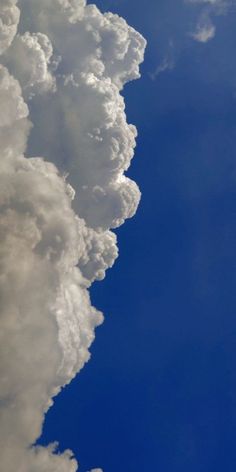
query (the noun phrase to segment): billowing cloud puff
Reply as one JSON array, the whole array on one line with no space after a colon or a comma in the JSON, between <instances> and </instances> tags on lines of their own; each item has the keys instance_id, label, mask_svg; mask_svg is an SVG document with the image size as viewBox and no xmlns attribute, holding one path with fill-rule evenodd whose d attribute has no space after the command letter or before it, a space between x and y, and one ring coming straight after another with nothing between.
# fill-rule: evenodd
<instances>
[{"instance_id":1,"label":"billowing cloud puff","mask_svg":"<svg viewBox=\"0 0 236 472\"><path fill-rule=\"evenodd\" d=\"M1 0L0 11L0 54L2 54L10 45L16 33L18 24L19 23L20 13L19 8L16 6L17 0Z\"/></svg>"},{"instance_id":2,"label":"billowing cloud puff","mask_svg":"<svg viewBox=\"0 0 236 472\"><path fill-rule=\"evenodd\" d=\"M200 18L198 21L195 31L191 33L191 35L195 40L199 42L204 43L208 42L210 39L214 38L216 29L208 15L204 13Z\"/></svg>"},{"instance_id":3,"label":"billowing cloud puff","mask_svg":"<svg viewBox=\"0 0 236 472\"><path fill-rule=\"evenodd\" d=\"M76 83L74 78L68 77L57 85L58 93L41 101L35 100L33 104L36 115L34 120L35 128L32 132L31 139L31 152L43 155L57 163L58 167L69 172L69 181L76 190L75 203L76 209L91 227L105 230L112 227L117 227L128 217L132 216L136 210L140 195L136 185L123 176L123 172L128 169L134 151L136 132L135 127L127 124L124 109L124 101L115 85L108 79L97 78L94 74L83 74ZM50 104L47 112L48 118L52 124L51 130L48 129L45 119L46 103ZM68 136L68 140L64 140L64 134L60 134L61 127ZM82 158L86 153L86 159Z\"/></svg>"},{"instance_id":4,"label":"billowing cloud puff","mask_svg":"<svg viewBox=\"0 0 236 472\"><path fill-rule=\"evenodd\" d=\"M19 83L14 78L8 74L6 69L2 66L0 66L0 100L1 104L0 111L0 147L2 166L3 164L3 158L9 155L15 155L15 153L23 153L25 149L30 127L30 123L27 119L28 113L28 108L22 97Z\"/></svg>"},{"instance_id":5,"label":"billowing cloud puff","mask_svg":"<svg viewBox=\"0 0 236 472\"><path fill-rule=\"evenodd\" d=\"M0 8L1 26L0 42L2 55L0 69L0 171L0 231L1 237L0 260L1 327L0 334L0 436L1 466L5 472L75 472L78 464L70 451L57 455L57 445L53 444L46 448L32 446L40 435L45 413L52 404L52 399L79 371L89 359L89 348L94 338L94 330L103 320L103 315L91 306L88 289L93 280L104 278L106 269L112 266L118 254L115 235L109 230L118 226L135 213L140 197L138 186L124 175L130 164L135 147L136 129L126 121L124 101L119 92L125 82L139 76L138 66L142 59L145 43L142 37L117 16L109 14L102 15L94 5L86 6L84 1L74 0L22 0L18 2L21 12L20 22L16 1L2 1Z\"/></svg>"},{"instance_id":6,"label":"billowing cloud puff","mask_svg":"<svg viewBox=\"0 0 236 472\"><path fill-rule=\"evenodd\" d=\"M145 45L145 40L119 16L109 13L102 14L95 5L89 5L83 8L84 2L64 0L42 0L38 2L34 0L19 0L22 11L20 29L24 30L28 25L30 16L31 30L38 31L49 36L56 50L62 57L59 70L62 74L70 73L77 76L81 73L93 73L97 76L108 77L120 88L128 81L139 77L139 64L143 59L143 52Z\"/></svg>"},{"instance_id":7,"label":"billowing cloud puff","mask_svg":"<svg viewBox=\"0 0 236 472\"><path fill-rule=\"evenodd\" d=\"M105 272L107 268L112 267L115 260L118 256L118 251L116 243L116 236L113 232L109 231L101 232L96 232L91 228L85 225L84 226L82 231L83 233L83 238L85 245L84 250L79 260L79 266L81 271L83 275L88 281L92 282L95 280L102 280L105 276Z\"/></svg>"},{"instance_id":8,"label":"billowing cloud puff","mask_svg":"<svg viewBox=\"0 0 236 472\"><path fill-rule=\"evenodd\" d=\"M36 93L41 91L42 92L55 88L55 81L50 71L51 60L53 52L51 43L47 36L41 33L32 33L27 32L22 35L17 35L5 59L5 64L10 68L12 73L18 78L20 83L22 86L25 96L32 96Z\"/></svg>"}]
</instances>

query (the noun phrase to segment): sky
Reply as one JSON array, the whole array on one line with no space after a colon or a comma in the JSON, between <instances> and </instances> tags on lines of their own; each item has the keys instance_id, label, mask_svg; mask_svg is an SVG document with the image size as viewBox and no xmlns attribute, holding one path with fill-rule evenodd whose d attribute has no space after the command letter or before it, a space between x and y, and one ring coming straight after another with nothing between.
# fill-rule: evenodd
<instances>
[{"instance_id":1,"label":"sky","mask_svg":"<svg viewBox=\"0 0 236 472\"><path fill-rule=\"evenodd\" d=\"M235 271L236 265L235 246L236 214L235 119L236 67L234 57L236 7L232 5L223 12L206 3L152 0L145 4L132 0L99 0L96 5L103 11L109 10L121 16L148 40L140 79L125 86L124 91L128 120L138 127L138 144L129 174L138 183L143 195L136 216L117 231L120 256L112 270L108 272L104 281L95 283L92 289L92 301L105 315L105 322L97 331L96 340L92 347L92 358L77 378L57 398L46 419L42 441L58 440L62 449L70 446L79 459L82 472L99 465L106 472L153 470L163 472L200 472L234 471L236 464L235 440L236 424L236 375ZM194 37L204 19L215 28L212 38L201 40Z\"/></svg>"},{"instance_id":2,"label":"sky","mask_svg":"<svg viewBox=\"0 0 236 472\"><path fill-rule=\"evenodd\" d=\"M141 79L126 84L121 92L125 99L127 120L138 128L137 145L131 167L126 174L139 185L142 196L136 215L114 231L118 239L119 257L104 279L95 281L90 289L92 304L104 313L104 323L96 328L96 338L90 349L92 356L78 375L54 399L54 406L49 409L38 444L45 446L55 441L59 441L59 451L72 450L79 463L79 472L101 469L105 472L138 472L150 470L157 472L234 472L236 464L235 440L236 422L236 380L235 369L236 353L235 290L236 274L235 235L236 231L235 100L236 96L235 33L236 6L232 0L149 0L148 4L133 0L97 0L96 5L102 12L110 11L122 17L147 40L144 62L141 66ZM70 250L77 244L75 222L62 182L55 175L56 171L39 162L31 165L32 185L27 183L27 191L33 202L31 207L24 202L24 213L36 215L32 221L24 220L29 235L26 246L20 245L14 257L32 294L46 276L45 285L40 285L44 298L29 298L30 309L38 303L46 314L49 309L42 300L48 297L47 286L54 290L51 273L68 285L64 267L73 266L76 256ZM31 84L16 59L23 46L19 41L10 51L4 64L19 80L35 126L31 131L27 152L34 156L36 151L63 170L65 154L74 147L60 140L56 128L59 107L54 109L54 103L37 99L37 87L54 89L53 70L47 71L46 65L41 82L31 74ZM39 358L50 360L48 370L35 363L37 375L50 391L70 381L86 360L94 329L102 320L95 313L92 327L84 326L86 317L91 309L83 284L79 280L79 305L82 315L76 327L81 334L78 338L66 333L66 345L79 342L84 351L74 361L71 371L67 364L71 356L70 349L65 350L65 361L58 380L57 368L60 357L54 326L45 320L48 344L43 343ZM93 207L88 215L86 205L81 188L74 185L79 174L72 160L70 168L72 183L79 196L75 206L86 220L87 227L80 221L80 240L91 240L91 247L97 235L97 212L105 232L115 224L113 216ZM100 277L100 271L112 265L115 255L113 235L105 233L109 243L108 262L95 267L83 262L89 258L89 251L79 259L79 267L85 278L93 280L92 269ZM31 258L28 248L36 234L46 233L32 262L22 267L21 257L23 249L26 260ZM22 195L22 181L13 180L13 172L4 169L3 177L9 174L17 189L4 203L0 210L16 199L13 209L19 212L18 193ZM71 61L59 33L65 26L54 23L53 38L67 59L62 64L61 75ZM19 97L20 120L22 124L12 149L22 147L21 128L28 134L27 114ZM27 388L18 401L21 406L29 395L28 376L23 373L28 370L36 385L35 367L22 363L22 376ZM10 385L10 390L24 391L14 366L6 364L18 380ZM76 114L69 91L60 105L72 108L70 126ZM22 298L22 290L17 275L13 270L10 281L18 287L12 293ZM54 214L56 225L64 246L52 242ZM36 340L25 321L23 328L33 341L25 352L26 358ZM20 229L4 216L3 222L18 237ZM51 112L54 125L48 133L43 121ZM64 260L62 266L50 260L50 253ZM80 97L80 104L85 115L91 117L89 109ZM83 178L91 179L90 169L82 168ZM84 86L86 100L94 92ZM14 348L18 354L18 335L14 335ZM40 429L38 425L31 436L38 439ZM37 51L43 42L42 37L36 37ZM22 96L15 84L11 84L16 96ZM50 53L50 45L45 42L41 49ZM26 164L19 161L17 169L25 170ZM44 221L33 231L33 221ZM36 466L28 471L44 472L43 466L37 470ZM33 271L30 266L38 268L30 286ZM34 166L44 180L34 175ZM44 392L40 390L34 397L40 399ZM49 186L44 179L52 173ZM104 111L94 102L98 114ZM68 45L76 52L76 42ZM20 0L23 10L28 1ZM71 137L77 142L72 130L67 139ZM64 227L73 228L64 235ZM65 215L65 221L60 220L60 213ZM9 403L10 394L2 402ZM75 471L66 467L57 470ZM45 194L47 211L44 216ZM89 331L89 340L83 338ZM32 419L30 408L27 416Z\"/></svg>"}]
</instances>

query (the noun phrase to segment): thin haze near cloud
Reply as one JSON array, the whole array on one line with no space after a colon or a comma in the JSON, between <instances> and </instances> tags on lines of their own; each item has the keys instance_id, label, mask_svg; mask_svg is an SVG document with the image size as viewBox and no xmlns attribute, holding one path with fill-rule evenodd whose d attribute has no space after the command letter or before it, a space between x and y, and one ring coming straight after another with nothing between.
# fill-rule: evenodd
<instances>
[{"instance_id":1,"label":"thin haze near cloud","mask_svg":"<svg viewBox=\"0 0 236 472\"><path fill-rule=\"evenodd\" d=\"M171 12L167 1L162 14L163 15L159 21L163 20L163 26L158 25L158 32L156 37L157 45L157 56L159 56L158 65L148 74L153 81L161 74L173 70L182 54L187 49L191 49L194 43L203 46L216 37L219 22L219 18L227 15L231 12L235 10L236 6L235 2L231 0L176 0ZM168 23L165 21L168 16Z\"/></svg>"},{"instance_id":2,"label":"thin haze near cloud","mask_svg":"<svg viewBox=\"0 0 236 472\"><path fill-rule=\"evenodd\" d=\"M216 28L214 24L214 17L216 16L225 15L232 6L231 0L185 0L189 5L192 4L196 6L202 6L201 10L199 14L195 28L192 32L188 33L192 36L192 38L199 42L205 43L214 38L216 32Z\"/></svg>"},{"instance_id":3,"label":"thin haze near cloud","mask_svg":"<svg viewBox=\"0 0 236 472\"><path fill-rule=\"evenodd\" d=\"M103 320L103 315L91 306L88 289L92 282L103 278L107 268L112 266L118 254L115 235L111 230L135 214L141 194L136 184L124 175L130 164L135 149L136 128L126 122L124 99L119 93L125 83L139 77L139 65L143 60L145 40L121 18L110 13L103 14L93 5L86 5L84 0L2 0L0 8L0 101L0 139L1 161L0 184L0 230L1 238L0 261L1 324L0 365L0 433L1 467L5 472L75 472L78 465L71 451L57 454L57 443L47 447L33 446L41 433L45 413L52 404L52 399L64 385L69 383L89 359L89 348L94 338L94 330Z\"/></svg>"}]
</instances>

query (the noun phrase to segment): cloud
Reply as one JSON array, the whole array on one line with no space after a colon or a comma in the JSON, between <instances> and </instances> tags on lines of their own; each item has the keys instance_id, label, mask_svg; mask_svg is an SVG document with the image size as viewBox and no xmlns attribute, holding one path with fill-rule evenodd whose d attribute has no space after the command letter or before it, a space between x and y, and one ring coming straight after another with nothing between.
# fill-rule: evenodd
<instances>
[{"instance_id":1,"label":"cloud","mask_svg":"<svg viewBox=\"0 0 236 472\"><path fill-rule=\"evenodd\" d=\"M89 472L102 472L102 470L100 469L93 469Z\"/></svg>"},{"instance_id":2,"label":"cloud","mask_svg":"<svg viewBox=\"0 0 236 472\"><path fill-rule=\"evenodd\" d=\"M5 60L6 65L11 64L14 75L18 77L22 86L23 91L26 98L30 98L37 93L56 88L56 81L50 70L50 66L52 59L53 50L52 45L48 37L41 33L32 33L27 32L22 35L17 35Z\"/></svg>"},{"instance_id":3,"label":"cloud","mask_svg":"<svg viewBox=\"0 0 236 472\"><path fill-rule=\"evenodd\" d=\"M215 29L214 25L208 24L210 25L201 25L203 26L198 25L197 30L195 33L192 33L192 36L196 41L204 43L208 42L210 39L214 38L215 34Z\"/></svg>"},{"instance_id":4,"label":"cloud","mask_svg":"<svg viewBox=\"0 0 236 472\"><path fill-rule=\"evenodd\" d=\"M20 13L19 8L16 6L17 0L2 0L1 4L0 13L0 54L2 54L10 45L16 33L18 24L19 23Z\"/></svg>"},{"instance_id":5,"label":"cloud","mask_svg":"<svg viewBox=\"0 0 236 472\"><path fill-rule=\"evenodd\" d=\"M153 72L149 74L151 79L154 80L162 73L169 70L170 72L175 66L175 58L174 45L173 41L169 40L168 50L165 56L160 63Z\"/></svg>"},{"instance_id":6,"label":"cloud","mask_svg":"<svg viewBox=\"0 0 236 472\"><path fill-rule=\"evenodd\" d=\"M46 448L33 446L41 433L45 413L52 404L52 399L80 370L89 359L89 348L94 338L95 328L103 321L103 315L91 306L88 289L93 280L104 278L106 269L112 266L118 254L115 236L111 229L118 226L135 213L140 197L138 186L124 175L129 166L134 153L136 128L126 122L125 107L120 91L127 81L139 77L139 63L143 60L145 40L122 19L109 13L102 15L94 5L86 6L83 0L55 0L49 1L22 0L18 2L4 0L0 7L0 48L2 55L0 69L0 151L1 155L0 190L0 225L1 245L0 252L1 336L0 351L0 436L1 464L3 470L25 472L74 472L78 468L72 452L57 453L57 443Z\"/></svg>"},{"instance_id":7,"label":"cloud","mask_svg":"<svg viewBox=\"0 0 236 472\"><path fill-rule=\"evenodd\" d=\"M225 15L228 11L231 5L231 1L227 0L185 0L187 3L195 5L202 5L202 10L197 20L195 28L189 33L192 38L199 42L205 43L214 38L216 32L216 28L213 22L213 18L216 16Z\"/></svg>"},{"instance_id":8,"label":"cloud","mask_svg":"<svg viewBox=\"0 0 236 472\"><path fill-rule=\"evenodd\" d=\"M148 29L153 32L157 31L157 37L153 33L150 38L150 54L152 62L154 65L149 73L149 77L154 81L160 74L172 71L186 55L191 48L194 55L196 51L195 47L199 47L200 44L205 45L211 40L217 36L217 29L220 17L226 16L233 8L233 4L231 0L181 0L174 2L167 0L160 4L153 2L147 19Z\"/></svg>"},{"instance_id":9,"label":"cloud","mask_svg":"<svg viewBox=\"0 0 236 472\"><path fill-rule=\"evenodd\" d=\"M184 0L186 3L198 5L202 5L209 6L215 9L216 12L221 12L221 13L226 10L231 6L231 0Z\"/></svg>"},{"instance_id":10,"label":"cloud","mask_svg":"<svg viewBox=\"0 0 236 472\"><path fill-rule=\"evenodd\" d=\"M199 42L204 43L208 42L209 40L214 38L216 31L216 29L212 22L207 14L203 14L198 21L195 31L189 34L193 37L192 38Z\"/></svg>"}]
</instances>

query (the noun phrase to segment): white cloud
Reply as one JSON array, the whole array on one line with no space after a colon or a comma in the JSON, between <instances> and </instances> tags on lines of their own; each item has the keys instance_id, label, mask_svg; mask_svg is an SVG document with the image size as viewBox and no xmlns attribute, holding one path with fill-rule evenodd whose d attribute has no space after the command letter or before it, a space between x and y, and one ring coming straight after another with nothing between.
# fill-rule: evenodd
<instances>
[{"instance_id":1,"label":"white cloud","mask_svg":"<svg viewBox=\"0 0 236 472\"><path fill-rule=\"evenodd\" d=\"M32 33L27 32L22 35L17 35L6 57L3 58L3 62L10 67L14 76L18 77L24 93L26 97L31 97L36 93L43 92L51 89L55 89L55 79L52 75L50 68L53 52L52 44L47 36L41 33Z\"/></svg>"},{"instance_id":2,"label":"white cloud","mask_svg":"<svg viewBox=\"0 0 236 472\"><path fill-rule=\"evenodd\" d=\"M198 5L202 5L202 10L197 20L195 28L190 32L190 36L194 39L199 42L205 43L214 38L216 32L216 28L213 22L214 17L218 15L225 15L228 11L231 5L231 1L227 0L185 0L186 3Z\"/></svg>"},{"instance_id":3,"label":"white cloud","mask_svg":"<svg viewBox=\"0 0 236 472\"><path fill-rule=\"evenodd\" d=\"M102 469L99 469L95 468L97 469L93 469L89 472L103 472Z\"/></svg>"},{"instance_id":4,"label":"white cloud","mask_svg":"<svg viewBox=\"0 0 236 472\"><path fill-rule=\"evenodd\" d=\"M89 472L102 472L102 469L93 469Z\"/></svg>"},{"instance_id":5,"label":"white cloud","mask_svg":"<svg viewBox=\"0 0 236 472\"><path fill-rule=\"evenodd\" d=\"M115 235L109 230L121 224L135 213L140 197L136 184L124 176L133 155L136 133L135 127L127 124L124 103L119 91L127 81L139 77L138 65L142 61L145 42L142 37L117 16L109 14L102 15L96 7L79 0L55 0L49 1L19 0L21 15L18 32L19 11L15 1L4 0L0 7L0 46L3 53L0 69L0 154L0 231L1 237L0 260L1 328L0 333L0 433L1 467L8 472L74 472L78 466L71 452L57 455L55 443L47 448L31 447L40 435L45 413L52 403L52 399L76 374L89 358L89 348L94 338L94 330L104 317L91 306L88 289L93 280L103 278L107 268L112 266L118 254Z\"/></svg>"},{"instance_id":6,"label":"white cloud","mask_svg":"<svg viewBox=\"0 0 236 472\"><path fill-rule=\"evenodd\" d=\"M8 144L7 150L3 142L0 181L0 206L1 218L0 223L1 239L0 262L1 269L0 280L1 303L0 384L1 399L0 418L0 437L1 465L3 469L10 472L17 469L24 471L29 470L35 456L35 470L58 470L60 459L54 459L51 450L45 451L39 449L27 451L28 446L34 442L40 434L44 414L51 403L51 397L81 369L89 357L88 349L94 337L94 329L102 320L101 314L91 307L85 281L76 265L78 260L85 254L85 244L83 240L83 232L84 222L76 217L71 207L70 195L66 183L59 175L54 165L45 162L40 158L27 160ZM11 111L1 123L4 129L11 126L12 121L15 125L15 133L25 133L21 123L26 120L26 107L20 96L20 88L16 81L10 77L6 69L0 69L3 77L1 91L5 92L6 107ZM62 463L70 462L68 454L62 456ZM13 114L14 102L17 113Z\"/></svg>"},{"instance_id":7,"label":"white cloud","mask_svg":"<svg viewBox=\"0 0 236 472\"><path fill-rule=\"evenodd\" d=\"M209 17L204 14L199 20L195 31L191 33L191 35L196 41L200 42L205 43L214 38L216 30L215 26L212 23Z\"/></svg>"}]
</instances>

